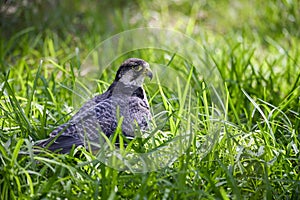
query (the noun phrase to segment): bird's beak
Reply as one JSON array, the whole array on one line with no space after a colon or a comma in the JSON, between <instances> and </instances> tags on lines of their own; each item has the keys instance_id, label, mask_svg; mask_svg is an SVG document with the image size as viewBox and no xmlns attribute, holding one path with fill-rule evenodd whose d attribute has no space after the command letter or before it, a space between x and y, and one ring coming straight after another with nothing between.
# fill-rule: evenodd
<instances>
[{"instance_id":1,"label":"bird's beak","mask_svg":"<svg viewBox=\"0 0 300 200\"><path fill-rule=\"evenodd\" d=\"M153 74L149 66L146 66L145 69L144 73L146 73L144 74L150 78L151 81L153 77Z\"/></svg>"},{"instance_id":2,"label":"bird's beak","mask_svg":"<svg viewBox=\"0 0 300 200\"><path fill-rule=\"evenodd\" d=\"M153 77L153 74L151 70L148 70L146 75L150 78L151 81Z\"/></svg>"}]
</instances>

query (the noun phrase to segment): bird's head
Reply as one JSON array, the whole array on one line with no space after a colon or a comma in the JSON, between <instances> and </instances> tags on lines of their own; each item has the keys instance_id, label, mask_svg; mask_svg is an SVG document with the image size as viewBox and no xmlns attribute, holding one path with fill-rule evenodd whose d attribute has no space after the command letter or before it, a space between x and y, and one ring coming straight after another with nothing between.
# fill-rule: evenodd
<instances>
[{"instance_id":1,"label":"bird's head","mask_svg":"<svg viewBox=\"0 0 300 200\"><path fill-rule=\"evenodd\" d=\"M153 75L148 63L145 61L141 59L135 58L130 58L125 61L122 64L118 70L116 76L115 81L123 83L125 85L129 85L134 86L141 87L144 81L145 77L149 76L148 77L152 80Z\"/></svg>"}]
</instances>

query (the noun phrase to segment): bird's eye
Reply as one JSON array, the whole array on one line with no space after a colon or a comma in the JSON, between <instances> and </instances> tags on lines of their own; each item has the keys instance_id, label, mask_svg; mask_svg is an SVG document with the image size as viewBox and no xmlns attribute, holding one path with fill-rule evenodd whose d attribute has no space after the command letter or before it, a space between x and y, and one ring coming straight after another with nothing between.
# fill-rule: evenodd
<instances>
[{"instance_id":1,"label":"bird's eye","mask_svg":"<svg viewBox=\"0 0 300 200\"><path fill-rule=\"evenodd\" d=\"M133 66L133 69L136 71L140 71L142 68L142 66L140 65L135 65L137 66Z\"/></svg>"}]
</instances>

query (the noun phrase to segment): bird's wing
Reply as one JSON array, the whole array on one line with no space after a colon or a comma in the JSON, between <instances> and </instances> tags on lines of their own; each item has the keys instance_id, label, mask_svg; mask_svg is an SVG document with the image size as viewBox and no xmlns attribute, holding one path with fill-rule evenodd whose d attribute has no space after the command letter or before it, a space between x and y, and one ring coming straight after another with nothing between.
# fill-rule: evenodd
<instances>
[{"instance_id":1,"label":"bird's wing","mask_svg":"<svg viewBox=\"0 0 300 200\"><path fill-rule=\"evenodd\" d=\"M50 137L55 137L58 135L67 136L71 136L77 138L79 135L84 122L87 125L97 122L96 118L94 117L96 116L95 107L99 104L100 104L106 99L107 95L105 92L104 94L96 96L90 100L87 101L71 119L70 121L57 127L55 130L50 133Z\"/></svg>"},{"instance_id":2,"label":"bird's wing","mask_svg":"<svg viewBox=\"0 0 300 200\"><path fill-rule=\"evenodd\" d=\"M72 117L70 121L60 126L50 133L50 138L44 140L38 141L35 146L40 146L44 148L46 147L52 151L60 150L60 153L65 153L69 152L73 145L77 146L81 145L85 146L85 135L89 140L94 140L98 139L99 135L100 127L98 119L97 120L98 115L102 116L104 112L104 108L103 101L107 100L104 95L99 95L90 100L86 102L76 114Z\"/></svg>"}]
</instances>

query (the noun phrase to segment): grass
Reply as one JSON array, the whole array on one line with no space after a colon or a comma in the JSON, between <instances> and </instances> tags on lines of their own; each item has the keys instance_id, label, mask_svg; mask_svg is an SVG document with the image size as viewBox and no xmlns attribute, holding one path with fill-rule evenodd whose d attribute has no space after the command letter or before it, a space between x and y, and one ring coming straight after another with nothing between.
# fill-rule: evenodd
<instances>
[{"instance_id":1,"label":"grass","mask_svg":"<svg viewBox=\"0 0 300 200\"><path fill-rule=\"evenodd\" d=\"M192 2L183 0L170 3L157 1L141 1L137 0L132 3L125 1L116 1L111 4L90 2L85 4L55 1L45 1L41 3L20 5L17 1L9 2L10 8L19 7L14 13L4 10L9 8L7 3L1 2L1 27L0 58L1 62L0 91L0 199L54 199L58 198L81 199L298 199L300 195L300 179L299 174L300 146L299 142L300 118L299 28L299 1L250 1L208 1ZM167 144L168 138L174 136L184 125L193 131L193 139L191 144L175 162L164 168L146 173L132 173L128 171L119 171L102 163L84 149L74 149L68 156L47 152L37 155L32 153L32 141L46 138L54 128L71 118L73 109L78 107L78 102L74 102L73 90L76 83L84 83L78 74L87 55L99 42L118 32L142 26L161 26L178 30L190 36L203 46L214 65L218 68L224 83L226 119L222 120L222 127L214 144L209 151L203 151L210 124L214 122L211 92L206 90L205 77L201 80L201 71L192 70L192 65L174 52L143 50L129 52L113 62L113 67L105 70L100 79L91 80L99 93L105 91L111 82L118 64L127 56L137 56L152 63L164 64L177 73L183 79L165 79L157 75L146 87L151 106L156 117L157 126L163 122L167 122L153 145ZM187 53L192 55L195 50L183 45Z\"/></svg>"}]
</instances>

